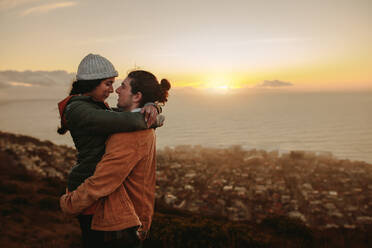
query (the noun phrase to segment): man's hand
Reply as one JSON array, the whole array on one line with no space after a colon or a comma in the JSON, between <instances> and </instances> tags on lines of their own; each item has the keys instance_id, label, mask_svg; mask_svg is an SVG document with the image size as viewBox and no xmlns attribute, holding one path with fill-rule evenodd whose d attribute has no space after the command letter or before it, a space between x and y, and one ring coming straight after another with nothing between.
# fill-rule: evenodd
<instances>
[{"instance_id":1,"label":"man's hand","mask_svg":"<svg viewBox=\"0 0 372 248\"><path fill-rule=\"evenodd\" d=\"M163 126L165 119L166 118L162 115L160 113L157 117L156 123L157 125L157 127L159 127Z\"/></svg>"},{"instance_id":2,"label":"man's hand","mask_svg":"<svg viewBox=\"0 0 372 248\"><path fill-rule=\"evenodd\" d=\"M142 241L146 239L148 234L148 231L140 230L139 230L135 233L137 233L137 237Z\"/></svg>"},{"instance_id":3,"label":"man's hand","mask_svg":"<svg viewBox=\"0 0 372 248\"><path fill-rule=\"evenodd\" d=\"M151 127L155 122L156 124L156 120L158 113L157 108L155 106L151 105L146 105L141 109L141 113L144 114L145 114L145 119L147 126L147 127Z\"/></svg>"}]
</instances>

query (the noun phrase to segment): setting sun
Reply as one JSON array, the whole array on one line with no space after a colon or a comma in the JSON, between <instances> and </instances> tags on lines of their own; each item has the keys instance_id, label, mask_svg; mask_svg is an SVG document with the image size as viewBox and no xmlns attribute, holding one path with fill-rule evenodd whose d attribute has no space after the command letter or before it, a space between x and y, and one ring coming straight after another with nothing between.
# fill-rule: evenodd
<instances>
[{"instance_id":1,"label":"setting sun","mask_svg":"<svg viewBox=\"0 0 372 248\"><path fill-rule=\"evenodd\" d=\"M218 86L217 89L223 90L227 90L229 87L226 85L222 85L224 86Z\"/></svg>"},{"instance_id":2,"label":"setting sun","mask_svg":"<svg viewBox=\"0 0 372 248\"><path fill-rule=\"evenodd\" d=\"M218 86L213 87L209 88L208 89L208 90L210 93L225 94L229 92L230 87L227 85L220 85Z\"/></svg>"},{"instance_id":3,"label":"setting sun","mask_svg":"<svg viewBox=\"0 0 372 248\"><path fill-rule=\"evenodd\" d=\"M219 75L220 76L208 78L206 83L204 83L204 88L210 93L226 94L229 90L231 86L229 85L231 85L228 79L227 80L227 76L223 76Z\"/></svg>"}]
</instances>

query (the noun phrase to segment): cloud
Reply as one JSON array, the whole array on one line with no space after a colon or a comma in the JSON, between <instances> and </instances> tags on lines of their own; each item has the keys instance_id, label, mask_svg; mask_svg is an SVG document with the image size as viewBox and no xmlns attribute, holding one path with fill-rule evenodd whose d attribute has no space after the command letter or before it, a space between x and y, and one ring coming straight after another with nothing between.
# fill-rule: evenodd
<instances>
[{"instance_id":1,"label":"cloud","mask_svg":"<svg viewBox=\"0 0 372 248\"><path fill-rule=\"evenodd\" d=\"M46 13L53 10L60 8L71 7L77 5L77 2L69 1L68 2L64 2L49 4L47 4L35 7L30 8L22 12L21 11L21 16L26 16L33 13Z\"/></svg>"},{"instance_id":2,"label":"cloud","mask_svg":"<svg viewBox=\"0 0 372 248\"><path fill-rule=\"evenodd\" d=\"M11 86L15 86L28 87L32 87L33 85L28 83L18 82L11 82L9 83Z\"/></svg>"},{"instance_id":3,"label":"cloud","mask_svg":"<svg viewBox=\"0 0 372 248\"><path fill-rule=\"evenodd\" d=\"M291 86L295 85L289 82L287 82L276 80L265 80L265 81L256 85L256 87L263 88L270 88L285 87Z\"/></svg>"},{"instance_id":4,"label":"cloud","mask_svg":"<svg viewBox=\"0 0 372 248\"><path fill-rule=\"evenodd\" d=\"M65 87L71 83L75 76L73 73L69 73L65 71L16 71L9 70L5 71L0 71L0 88L17 86L18 87L44 86L61 86Z\"/></svg>"},{"instance_id":5,"label":"cloud","mask_svg":"<svg viewBox=\"0 0 372 248\"><path fill-rule=\"evenodd\" d=\"M264 43L291 43L300 42L308 40L307 38L299 38L291 37L289 38L271 38L261 39L251 40L251 42Z\"/></svg>"},{"instance_id":6,"label":"cloud","mask_svg":"<svg viewBox=\"0 0 372 248\"><path fill-rule=\"evenodd\" d=\"M41 0L0 0L0 10L7 10L15 8L19 6L34 2L37 2Z\"/></svg>"},{"instance_id":7,"label":"cloud","mask_svg":"<svg viewBox=\"0 0 372 248\"><path fill-rule=\"evenodd\" d=\"M309 38L303 37L286 37L288 38L280 37L274 37L272 38L251 39L250 39L235 41L230 41L218 42L214 44L218 47L235 47L246 46L250 46L254 44L286 44L305 42L310 40Z\"/></svg>"},{"instance_id":8,"label":"cloud","mask_svg":"<svg viewBox=\"0 0 372 248\"><path fill-rule=\"evenodd\" d=\"M0 82L0 89L7 88L11 86L9 84L4 82Z\"/></svg>"}]
</instances>

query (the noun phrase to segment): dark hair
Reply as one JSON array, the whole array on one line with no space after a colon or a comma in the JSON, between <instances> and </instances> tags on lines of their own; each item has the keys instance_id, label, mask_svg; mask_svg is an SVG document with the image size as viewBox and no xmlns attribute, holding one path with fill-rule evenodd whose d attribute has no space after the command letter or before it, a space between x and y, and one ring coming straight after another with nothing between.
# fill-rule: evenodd
<instances>
[{"instance_id":1,"label":"dark hair","mask_svg":"<svg viewBox=\"0 0 372 248\"><path fill-rule=\"evenodd\" d=\"M71 90L69 94L70 96L73 95L82 94L90 92L94 90L104 79L96 79L94 80L78 80L73 82Z\"/></svg>"},{"instance_id":2,"label":"dark hair","mask_svg":"<svg viewBox=\"0 0 372 248\"><path fill-rule=\"evenodd\" d=\"M166 79L162 79L160 84L155 76L151 73L146 71L140 70L136 70L129 73L128 76L131 80L130 82L131 88L132 93L134 94L138 92L142 92L142 98L139 107L143 107L145 103L151 102L166 103L168 96L168 92L171 87L170 82Z\"/></svg>"},{"instance_id":3,"label":"dark hair","mask_svg":"<svg viewBox=\"0 0 372 248\"><path fill-rule=\"evenodd\" d=\"M105 80L106 79L95 79L93 80L77 80L72 83L72 86L69 95L75 95L87 93L93 91L101 82ZM58 133L62 135L66 133L69 130L63 125L62 120L62 116L61 119L61 127L58 127L57 132Z\"/></svg>"}]
</instances>

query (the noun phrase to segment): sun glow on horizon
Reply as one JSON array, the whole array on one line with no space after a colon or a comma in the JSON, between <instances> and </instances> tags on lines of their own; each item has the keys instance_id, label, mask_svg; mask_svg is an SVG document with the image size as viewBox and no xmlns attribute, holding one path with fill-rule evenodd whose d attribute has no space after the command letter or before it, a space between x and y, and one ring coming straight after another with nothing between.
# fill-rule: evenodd
<instances>
[{"instance_id":1,"label":"sun glow on horizon","mask_svg":"<svg viewBox=\"0 0 372 248\"><path fill-rule=\"evenodd\" d=\"M231 88L227 85L218 85L220 86L216 86L211 88L206 88L209 90L210 90L211 93L224 94L225 94L229 93L230 89Z\"/></svg>"}]
</instances>

